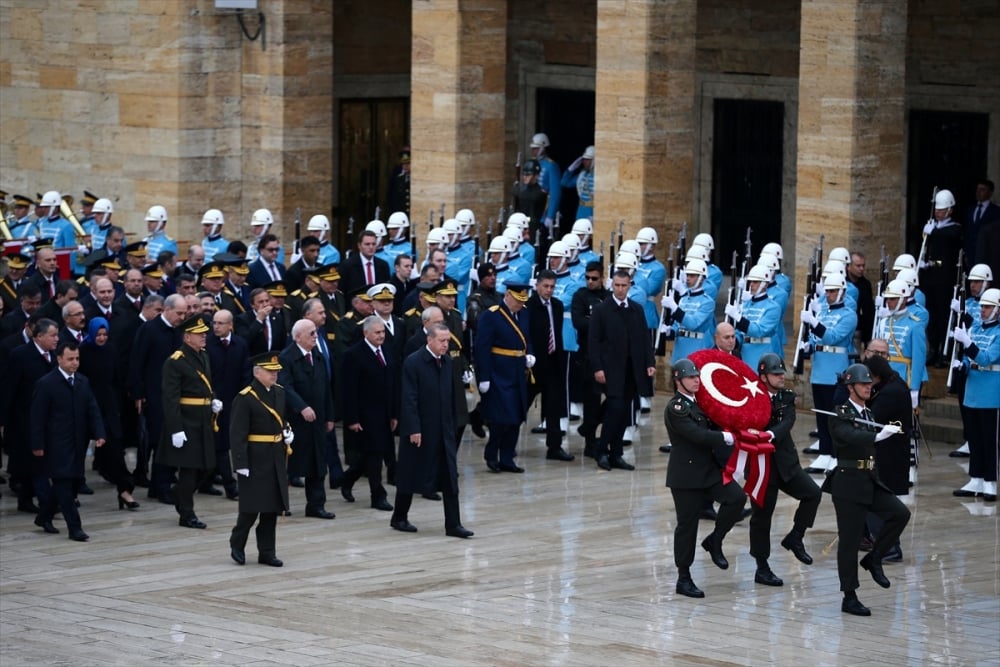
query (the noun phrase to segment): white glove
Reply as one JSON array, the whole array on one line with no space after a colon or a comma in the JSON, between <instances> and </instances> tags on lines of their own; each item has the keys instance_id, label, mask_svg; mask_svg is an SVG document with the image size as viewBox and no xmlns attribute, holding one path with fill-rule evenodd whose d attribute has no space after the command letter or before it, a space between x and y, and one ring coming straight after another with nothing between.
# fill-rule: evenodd
<instances>
[{"instance_id":1,"label":"white glove","mask_svg":"<svg viewBox=\"0 0 1000 667\"><path fill-rule=\"evenodd\" d=\"M535 289L535 288L537 284L537 279L535 278L531 278L529 282L529 285L531 289Z\"/></svg>"},{"instance_id":2,"label":"white glove","mask_svg":"<svg viewBox=\"0 0 1000 667\"><path fill-rule=\"evenodd\" d=\"M722 433L726 446L733 446L735 441L733 435L729 432L722 432Z\"/></svg>"},{"instance_id":3,"label":"white glove","mask_svg":"<svg viewBox=\"0 0 1000 667\"><path fill-rule=\"evenodd\" d=\"M902 432L900 426L890 424L882 427L875 437L875 442L879 442Z\"/></svg>"},{"instance_id":4,"label":"white glove","mask_svg":"<svg viewBox=\"0 0 1000 667\"><path fill-rule=\"evenodd\" d=\"M739 290L744 291L746 290L746 282L744 278L739 278L737 281L737 286Z\"/></svg>"},{"instance_id":5,"label":"white glove","mask_svg":"<svg viewBox=\"0 0 1000 667\"><path fill-rule=\"evenodd\" d=\"M738 305L732 304L727 304L725 308L725 315L733 319L733 321L739 321L741 318L741 310Z\"/></svg>"},{"instance_id":6,"label":"white glove","mask_svg":"<svg viewBox=\"0 0 1000 667\"><path fill-rule=\"evenodd\" d=\"M743 303L748 302L752 299L754 295L751 292L747 291L743 291L741 294L741 299Z\"/></svg>"},{"instance_id":7,"label":"white glove","mask_svg":"<svg viewBox=\"0 0 1000 667\"><path fill-rule=\"evenodd\" d=\"M675 292L684 295L687 291L687 286L685 282L679 279L675 278L671 280L671 289Z\"/></svg>"},{"instance_id":8,"label":"white glove","mask_svg":"<svg viewBox=\"0 0 1000 667\"><path fill-rule=\"evenodd\" d=\"M969 346L972 342L971 336L968 334L967 330L963 327L959 326L954 328L953 334L954 340L959 343L965 346Z\"/></svg>"},{"instance_id":9,"label":"white glove","mask_svg":"<svg viewBox=\"0 0 1000 667\"><path fill-rule=\"evenodd\" d=\"M800 312L800 318L802 322L807 324L811 326L815 326L819 323L819 319L813 314L811 310L805 309Z\"/></svg>"},{"instance_id":10,"label":"white glove","mask_svg":"<svg viewBox=\"0 0 1000 667\"><path fill-rule=\"evenodd\" d=\"M462 380L463 384L471 384L474 378L474 376L471 370L465 370L462 375Z\"/></svg>"},{"instance_id":11,"label":"white glove","mask_svg":"<svg viewBox=\"0 0 1000 667\"><path fill-rule=\"evenodd\" d=\"M824 281L822 280L818 281L815 290L815 295L817 299L825 297L825 290Z\"/></svg>"},{"instance_id":12,"label":"white glove","mask_svg":"<svg viewBox=\"0 0 1000 667\"><path fill-rule=\"evenodd\" d=\"M77 253L79 254L86 255L90 253L90 248L87 246L82 244L77 246Z\"/></svg>"},{"instance_id":13,"label":"white glove","mask_svg":"<svg viewBox=\"0 0 1000 667\"><path fill-rule=\"evenodd\" d=\"M536 356L529 354L525 356L527 368L531 368L535 365L536 361Z\"/></svg>"},{"instance_id":14,"label":"white glove","mask_svg":"<svg viewBox=\"0 0 1000 667\"><path fill-rule=\"evenodd\" d=\"M661 307L668 310L672 313L678 306L677 302L669 294L662 297L661 302Z\"/></svg>"},{"instance_id":15,"label":"white glove","mask_svg":"<svg viewBox=\"0 0 1000 667\"><path fill-rule=\"evenodd\" d=\"M490 389L491 384L490 381L484 381L478 383L478 388L480 393L483 394L487 393Z\"/></svg>"},{"instance_id":16,"label":"white glove","mask_svg":"<svg viewBox=\"0 0 1000 667\"><path fill-rule=\"evenodd\" d=\"M554 223L554 219L548 217L544 219L544 224L548 231L550 236L551 236L552 231Z\"/></svg>"},{"instance_id":17,"label":"white glove","mask_svg":"<svg viewBox=\"0 0 1000 667\"><path fill-rule=\"evenodd\" d=\"M478 269L474 267L469 270L469 277L471 282L479 282Z\"/></svg>"},{"instance_id":18,"label":"white glove","mask_svg":"<svg viewBox=\"0 0 1000 667\"><path fill-rule=\"evenodd\" d=\"M284 444L291 445L294 441L294 433L290 426L284 428L282 433L283 437Z\"/></svg>"},{"instance_id":19,"label":"white glove","mask_svg":"<svg viewBox=\"0 0 1000 667\"><path fill-rule=\"evenodd\" d=\"M212 399L211 406L212 412L217 414L222 411L223 407L222 401L217 399Z\"/></svg>"},{"instance_id":20,"label":"white glove","mask_svg":"<svg viewBox=\"0 0 1000 667\"><path fill-rule=\"evenodd\" d=\"M936 228L936 220L930 220L923 226L923 235L930 235Z\"/></svg>"},{"instance_id":21,"label":"white glove","mask_svg":"<svg viewBox=\"0 0 1000 667\"><path fill-rule=\"evenodd\" d=\"M919 402L919 390L911 390L910 392L912 409L917 409Z\"/></svg>"},{"instance_id":22,"label":"white glove","mask_svg":"<svg viewBox=\"0 0 1000 667\"><path fill-rule=\"evenodd\" d=\"M818 299L812 299L809 305L809 309L814 315L818 315L821 309L825 299L825 294L824 296L824 300Z\"/></svg>"},{"instance_id":23,"label":"white glove","mask_svg":"<svg viewBox=\"0 0 1000 667\"><path fill-rule=\"evenodd\" d=\"M236 473L245 477L249 477L250 471L248 468L241 468L236 470Z\"/></svg>"},{"instance_id":24,"label":"white glove","mask_svg":"<svg viewBox=\"0 0 1000 667\"><path fill-rule=\"evenodd\" d=\"M604 286L606 290L611 290L612 284L612 279L608 277L605 281L605 285Z\"/></svg>"},{"instance_id":25,"label":"white glove","mask_svg":"<svg viewBox=\"0 0 1000 667\"><path fill-rule=\"evenodd\" d=\"M187 440L185 432L181 431L172 434L171 439L171 443L173 447L177 448L181 448L186 440Z\"/></svg>"},{"instance_id":26,"label":"white glove","mask_svg":"<svg viewBox=\"0 0 1000 667\"><path fill-rule=\"evenodd\" d=\"M878 309L882 308L884 305L884 297L881 295L879 295L874 297L874 306Z\"/></svg>"},{"instance_id":27,"label":"white glove","mask_svg":"<svg viewBox=\"0 0 1000 667\"><path fill-rule=\"evenodd\" d=\"M581 166L584 158L581 156L575 160L571 164L568 169L569 172L573 172L579 169Z\"/></svg>"},{"instance_id":28,"label":"white glove","mask_svg":"<svg viewBox=\"0 0 1000 667\"><path fill-rule=\"evenodd\" d=\"M812 346L810 342L806 341L800 341L798 345L800 350L801 350L806 354L810 354Z\"/></svg>"},{"instance_id":29,"label":"white glove","mask_svg":"<svg viewBox=\"0 0 1000 667\"><path fill-rule=\"evenodd\" d=\"M30 245L37 241L37 236L32 234L26 237L26 239Z\"/></svg>"},{"instance_id":30,"label":"white glove","mask_svg":"<svg viewBox=\"0 0 1000 667\"><path fill-rule=\"evenodd\" d=\"M880 319L884 319L890 316L890 312L888 308L884 306L878 308L876 313L876 317Z\"/></svg>"},{"instance_id":31,"label":"white glove","mask_svg":"<svg viewBox=\"0 0 1000 667\"><path fill-rule=\"evenodd\" d=\"M412 280L419 279L420 275L420 271L415 264L411 269L410 278Z\"/></svg>"},{"instance_id":32,"label":"white glove","mask_svg":"<svg viewBox=\"0 0 1000 667\"><path fill-rule=\"evenodd\" d=\"M956 359L952 362L951 367L954 369L961 369L964 365L963 361L960 359Z\"/></svg>"},{"instance_id":33,"label":"white glove","mask_svg":"<svg viewBox=\"0 0 1000 667\"><path fill-rule=\"evenodd\" d=\"M667 334L671 331L671 327L665 324L660 324L658 331L662 334Z\"/></svg>"},{"instance_id":34,"label":"white glove","mask_svg":"<svg viewBox=\"0 0 1000 667\"><path fill-rule=\"evenodd\" d=\"M302 257L301 253L296 252L298 253L293 253L290 258L290 262L289 266L292 264L296 263Z\"/></svg>"},{"instance_id":35,"label":"white glove","mask_svg":"<svg viewBox=\"0 0 1000 667\"><path fill-rule=\"evenodd\" d=\"M951 301L950 306L951 310L957 314L961 312L961 301L954 297Z\"/></svg>"}]
</instances>

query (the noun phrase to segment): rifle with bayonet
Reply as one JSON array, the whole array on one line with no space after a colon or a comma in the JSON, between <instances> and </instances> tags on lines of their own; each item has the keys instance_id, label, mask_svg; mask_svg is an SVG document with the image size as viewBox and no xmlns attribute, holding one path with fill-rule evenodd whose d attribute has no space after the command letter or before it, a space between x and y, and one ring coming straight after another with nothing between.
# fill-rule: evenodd
<instances>
[{"instance_id":1,"label":"rifle with bayonet","mask_svg":"<svg viewBox=\"0 0 1000 667\"><path fill-rule=\"evenodd\" d=\"M668 308L663 308L661 312L660 324L657 329L654 341L654 356L666 356L666 341L672 338L673 331L670 327L672 320L672 313ZM666 268L666 278L664 288L664 294L669 294L672 290L672 283L675 273L675 251L678 249L676 243L670 243L668 250L668 254Z\"/></svg>"},{"instance_id":2,"label":"rifle with bayonet","mask_svg":"<svg viewBox=\"0 0 1000 667\"><path fill-rule=\"evenodd\" d=\"M928 234L922 232L922 242L917 263L917 269L918 271L925 265ZM929 222L935 222L936 220L935 216L936 198L938 191L938 187L934 186L932 194L929 217Z\"/></svg>"},{"instance_id":3,"label":"rifle with bayonet","mask_svg":"<svg viewBox=\"0 0 1000 667\"><path fill-rule=\"evenodd\" d=\"M352 256L355 250L354 235L355 220L353 216L350 216L348 220L347 239L347 247L345 251L345 259Z\"/></svg>"},{"instance_id":4,"label":"rifle with bayonet","mask_svg":"<svg viewBox=\"0 0 1000 667\"><path fill-rule=\"evenodd\" d=\"M294 226L293 256L301 253L300 245L301 223L301 210L298 206L295 211Z\"/></svg>"},{"instance_id":5,"label":"rifle with bayonet","mask_svg":"<svg viewBox=\"0 0 1000 667\"><path fill-rule=\"evenodd\" d=\"M878 312L882 304L882 296L884 289L888 283L888 279L889 259L886 253L886 246L882 243L880 252L879 271L879 279L877 284L874 302L875 306L875 311L873 319L873 325L870 338L873 339L876 337L880 321Z\"/></svg>"},{"instance_id":6,"label":"rifle with bayonet","mask_svg":"<svg viewBox=\"0 0 1000 667\"><path fill-rule=\"evenodd\" d=\"M803 349L803 344L809 343L810 331L810 326L803 320L801 319L797 340L792 372L796 375L801 375L804 371L804 364L806 355ZM806 276L806 288L803 297L803 310L808 310L815 295L816 285L816 272L817 262L816 253L815 249L813 255L809 260L808 270Z\"/></svg>"},{"instance_id":7,"label":"rifle with bayonet","mask_svg":"<svg viewBox=\"0 0 1000 667\"><path fill-rule=\"evenodd\" d=\"M948 344L951 344L949 369L947 379L947 388L950 392L953 388L953 379L956 363L962 360L964 352L964 346L953 338L954 327L965 325L966 319L966 291L965 286L966 276L963 270L963 250L960 248L957 265L958 275L956 284L953 293L953 299L958 301L959 309L957 313L950 309L945 348L947 356Z\"/></svg>"}]
</instances>

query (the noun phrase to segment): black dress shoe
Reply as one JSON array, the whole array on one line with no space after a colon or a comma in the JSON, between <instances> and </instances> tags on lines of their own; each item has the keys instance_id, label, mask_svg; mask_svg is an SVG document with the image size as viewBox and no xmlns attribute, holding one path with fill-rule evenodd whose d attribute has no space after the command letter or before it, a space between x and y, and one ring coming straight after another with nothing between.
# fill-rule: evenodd
<instances>
[{"instance_id":1,"label":"black dress shoe","mask_svg":"<svg viewBox=\"0 0 1000 667\"><path fill-rule=\"evenodd\" d=\"M903 556L900 545L896 544L885 553L882 558L882 562L898 563L903 561Z\"/></svg>"},{"instance_id":2,"label":"black dress shoe","mask_svg":"<svg viewBox=\"0 0 1000 667\"><path fill-rule=\"evenodd\" d=\"M987 502L995 502L997 499L997 495L995 494L984 493L982 496L983 500Z\"/></svg>"},{"instance_id":3,"label":"black dress shoe","mask_svg":"<svg viewBox=\"0 0 1000 667\"><path fill-rule=\"evenodd\" d=\"M53 525L51 520L45 521L41 521L40 517L36 517L33 523L37 526L42 528L45 533L54 534L58 534L59 530Z\"/></svg>"},{"instance_id":4,"label":"black dress shoe","mask_svg":"<svg viewBox=\"0 0 1000 667\"><path fill-rule=\"evenodd\" d=\"M693 598L704 598L705 596L704 592L698 588L690 577L684 577L677 580L676 593Z\"/></svg>"},{"instance_id":5,"label":"black dress shoe","mask_svg":"<svg viewBox=\"0 0 1000 667\"><path fill-rule=\"evenodd\" d=\"M17 505L17 511L25 513L37 514L41 510L35 503L30 500L25 501L19 501Z\"/></svg>"},{"instance_id":6,"label":"black dress shoe","mask_svg":"<svg viewBox=\"0 0 1000 667\"><path fill-rule=\"evenodd\" d=\"M486 461L486 465L490 472L496 473L500 473L502 471L499 462L495 461Z\"/></svg>"},{"instance_id":7,"label":"black dress shoe","mask_svg":"<svg viewBox=\"0 0 1000 667\"><path fill-rule=\"evenodd\" d=\"M547 428L539 425L539 426L534 427L529 431L533 434L546 434L547 430Z\"/></svg>"},{"instance_id":8,"label":"black dress shoe","mask_svg":"<svg viewBox=\"0 0 1000 667\"><path fill-rule=\"evenodd\" d=\"M610 471L612 468L611 464L607 455L602 455L597 459L597 463L598 467L604 470Z\"/></svg>"},{"instance_id":9,"label":"black dress shoe","mask_svg":"<svg viewBox=\"0 0 1000 667\"><path fill-rule=\"evenodd\" d=\"M345 501L351 503L355 502L355 498L352 492L352 488L348 486L341 486L341 494Z\"/></svg>"},{"instance_id":10,"label":"black dress shoe","mask_svg":"<svg viewBox=\"0 0 1000 667\"><path fill-rule=\"evenodd\" d=\"M741 513L737 520L739 522L744 520L752 515L752 508L747 507L741 510Z\"/></svg>"},{"instance_id":11,"label":"black dress shoe","mask_svg":"<svg viewBox=\"0 0 1000 667\"><path fill-rule=\"evenodd\" d=\"M857 598L847 599L845 598L842 602L842 612L858 616L871 616L871 612L869 608L865 607Z\"/></svg>"},{"instance_id":12,"label":"black dress shoe","mask_svg":"<svg viewBox=\"0 0 1000 667\"><path fill-rule=\"evenodd\" d=\"M71 533L70 532L69 539L80 542L85 542L89 540L89 535L83 531L79 530Z\"/></svg>"},{"instance_id":13,"label":"black dress shoe","mask_svg":"<svg viewBox=\"0 0 1000 667\"><path fill-rule=\"evenodd\" d=\"M451 528L446 529L446 535L448 536L462 538L469 538L473 536L474 532L469 530L465 528L461 525L458 525Z\"/></svg>"},{"instance_id":14,"label":"black dress shoe","mask_svg":"<svg viewBox=\"0 0 1000 667\"><path fill-rule=\"evenodd\" d=\"M231 551L231 558L239 565L245 565L245 553L243 549L238 549L232 546Z\"/></svg>"},{"instance_id":15,"label":"black dress shoe","mask_svg":"<svg viewBox=\"0 0 1000 667\"><path fill-rule=\"evenodd\" d=\"M305 516L315 518L325 519L329 520L335 518L335 514L324 509L320 509L316 510L309 510L305 512Z\"/></svg>"},{"instance_id":16,"label":"black dress shoe","mask_svg":"<svg viewBox=\"0 0 1000 667\"><path fill-rule=\"evenodd\" d=\"M963 489L958 489L953 491L953 496L958 497L975 497L982 494L979 492Z\"/></svg>"},{"instance_id":17,"label":"black dress shoe","mask_svg":"<svg viewBox=\"0 0 1000 667\"><path fill-rule=\"evenodd\" d=\"M393 507L385 498L381 498L373 501L372 500L371 507L382 511L392 511Z\"/></svg>"},{"instance_id":18,"label":"black dress shoe","mask_svg":"<svg viewBox=\"0 0 1000 667\"><path fill-rule=\"evenodd\" d=\"M469 423L472 430L475 435L480 438L485 438L486 436L485 425L479 408L478 407L469 413Z\"/></svg>"},{"instance_id":19,"label":"black dress shoe","mask_svg":"<svg viewBox=\"0 0 1000 667\"><path fill-rule=\"evenodd\" d=\"M304 481L302 477L291 477L289 480L289 485L293 487L300 488L304 488Z\"/></svg>"},{"instance_id":20,"label":"black dress shoe","mask_svg":"<svg viewBox=\"0 0 1000 667\"><path fill-rule=\"evenodd\" d=\"M86 482L82 482L77 489L77 493L81 495L94 495L94 492L92 488L88 486Z\"/></svg>"},{"instance_id":21,"label":"black dress shoe","mask_svg":"<svg viewBox=\"0 0 1000 667\"><path fill-rule=\"evenodd\" d=\"M791 532L780 543L785 549L791 551L797 560L807 565L811 565L813 561L812 557L807 553L802 542L801 538Z\"/></svg>"},{"instance_id":22,"label":"black dress shoe","mask_svg":"<svg viewBox=\"0 0 1000 667\"><path fill-rule=\"evenodd\" d=\"M671 444L667 444L659 447L659 451L662 453L670 453L672 449L672 445Z\"/></svg>"},{"instance_id":23,"label":"black dress shoe","mask_svg":"<svg viewBox=\"0 0 1000 667\"><path fill-rule=\"evenodd\" d=\"M814 438L818 438L819 434L818 430L812 430L808 433L808 437Z\"/></svg>"},{"instance_id":24,"label":"black dress shoe","mask_svg":"<svg viewBox=\"0 0 1000 667\"><path fill-rule=\"evenodd\" d=\"M413 533L417 532L417 527L412 524L406 519L399 521L390 521L390 526L394 529L403 532Z\"/></svg>"},{"instance_id":25,"label":"black dress shoe","mask_svg":"<svg viewBox=\"0 0 1000 667\"><path fill-rule=\"evenodd\" d=\"M258 563L260 564L267 565L273 567L282 567L284 562L274 556L258 556Z\"/></svg>"},{"instance_id":26,"label":"black dress shoe","mask_svg":"<svg viewBox=\"0 0 1000 667\"><path fill-rule=\"evenodd\" d=\"M502 472L519 473L524 473L525 469L514 464L506 464L500 463L499 467Z\"/></svg>"},{"instance_id":27,"label":"black dress shoe","mask_svg":"<svg viewBox=\"0 0 1000 667\"><path fill-rule=\"evenodd\" d=\"M754 579L756 583L765 585L778 587L783 585L783 581L779 578L769 569L762 569L758 568L755 574L755 578Z\"/></svg>"},{"instance_id":28,"label":"black dress shoe","mask_svg":"<svg viewBox=\"0 0 1000 667\"><path fill-rule=\"evenodd\" d=\"M427 492L422 494L421 493L421 497L428 500L437 501L441 501L442 499L441 495L436 492Z\"/></svg>"},{"instance_id":29,"label":"black dress shoe","mask_svg":"<svg viewBox=\"0 0 1000 667\"><path fill-rule=\"evenodd\" d=\"M876 558L874 552L870 552L860 561L860 565L871 574L873 581L883 588L890 588L890 581L885 575L881 564L880 559Z\"/></svg>"},{"instance_id":30,"label":"black dress shoe","mask_svg":"<svg viewBox=\"0 0 1000 667\"><path fill-rule=\"evenodd\" d=\"M219 496L223 495L223 492L213 486L209 485L203 487L199 489L199 493L202 494L214 496Z\"/></svg>"},{"instance_id":31,"label":"black dress shoe","mask_svg":"<svg viewBox=\"0 0 1000 667\"><path fill-rule=\"evenodd\" d=\"M186 518L179 518L179 526L197 529L205 529L207 526L195 516L193 516Z\"/></svg>"},{"instance_id":32,"label":"black dress shoe","mask_svg":"<svg viewBox=\"0 0 1000 667\"><path fill-rule=\"evenodd\" d=\"M547 460L572 461L575 459L575 456L570 454L562 449L551 451L547 451L546 458Z\"/></svg>"},{"instance_id":33,"label":"black dress shoe","mask_svg":"<svg viewBox=\"0 0 1000 667\"><path fill-rule=\"evenodd\" d=\"M705 550L709 552L711 559L716 566L723 570L728 569L729 564L722 551L721 545L715 537L714 533L707 536L701 545Z\"/></svg>"},{"instance_id":34,"label":"black dress shoe","mask_svg":"<svg viewBox=\"0 0 1000 667\"><path fill-rule=\"evenodd\" d=\"M702 510L700 515L700 519L704 520L715 521L719 518L715 509L710 507L707 507Z\"/></svg>"},{"instance_id":35,"label":"black dress shoe","mask_svg":"<svg viewBox=\"0 0 1000 667\"><path fill-rule=\"evenodd\" d=\"M236 501L239 497L239 493L237 488L230 488L225 491L226 498L230 500Z\"/></svg>"},{"instance_id":36,"label":"black dress shoe","mask_svg":"<svg viewBox=\"0 0 1000 667\"><path fill-rule=\"evenodd\" d=\"M611 468L624 470L631 471L635 470L635 465L630 464L620 457L616 457L610 461Z\"/></svg>"},{"instance_id":37,"label":"black dress shoe","mask_svg":"<svg viewBox=\"0 0 1000 667\"><path fill-rule=\"evenodd\" d=\"M957 450L952 450L948 456L952 458L968 458L971 454Z\"/></svg>"}]
</instances>

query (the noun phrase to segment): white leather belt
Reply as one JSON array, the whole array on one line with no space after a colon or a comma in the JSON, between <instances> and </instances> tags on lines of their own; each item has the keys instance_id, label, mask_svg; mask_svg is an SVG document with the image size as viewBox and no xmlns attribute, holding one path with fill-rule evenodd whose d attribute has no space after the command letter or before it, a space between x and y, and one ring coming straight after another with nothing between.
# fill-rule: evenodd
<instances>
[{"instance_id":1,"label":"white leather belt","mask_svg":"<svg viewBox=\"0 0 1000 667\"><path fill-rule=\"evenodd\" d=\"M847 353L848 351L846 347L835 346L825 345L816 345L814 349L818 352L837 353Z\"/></svg>"},{"instance_id":2,"label":"white leather belt","mask_svg":"<svg viewBox=\"0 0 1000 667\"><path fill-rule=\"evenodd\" d=\"M976 370L984 372L996 372L1000 371L1000 364L995 364L987 366L982 366L977 364L973 362L969 365L972 370Z\"/></svg>"},{"instance_id":3,"label":"white leather belt","mask_svg":"<svg viewBox=\"0 0 1000 667\"><path fill-rule=\"evenodd\" d=\"M771 337L756 338L752 337L747 337L745 340L746 343L755 344L765 344L773 342Z\"/></svg>"},{"instance_id":4,"label":"white leather belt","mask_svg":"<svg viewBox=\"0 0 1000 667\"><path fill-rule=\"evenodd\" d=\"M677 333L678 336L686 338L696 339L700 339L704 338L704 333L692 331L684 330L679 330Z\"/></svg>"}]
</instances>

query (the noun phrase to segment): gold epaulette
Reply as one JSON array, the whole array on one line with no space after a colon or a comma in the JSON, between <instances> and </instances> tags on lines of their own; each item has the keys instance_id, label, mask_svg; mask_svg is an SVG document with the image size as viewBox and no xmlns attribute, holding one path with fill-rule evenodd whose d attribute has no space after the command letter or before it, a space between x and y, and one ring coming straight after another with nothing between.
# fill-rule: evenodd
<instances>
[{"instance_id":1,"label":"gold epaulette","mask_svg":"<svg viewBox=\"0 0 1000 667\"><path fill-rule=\"evenodd\" d=\"M346 319L353 319L353 317L355 313L353 310L344 315L345 320Z\"/></svg>"},{"instance_id":2,"label":"gold epaulette","mask_svg":"<svg viewBox=\"0 0 1000 667\"><path fill-rule=\"evenodd\" d=\"M296 289L298 290L293 291L290 296L304 296L301 289Z\"/></svg>"},{"instance_id":3,"label":"gold epaulette","mask_svg":"<svg viewBox=\"0 0 1000 667\"><path fill-rule=\"evenodd\" d=\"M492 312L497 312L495 311L499 310L499 305L494 305L487 309Z\"/></svg>"},{"instance_id":4,"label":"gold epaulette","mask_svg":"<svg viewBox=\"0 0 1000 667\"><path fill-rule=\"evenodd\" d=\"M177 350L172 354L170 358L173 360L178 360L182 358L183 358L184 354L181 350Z\"/></svg>"},{"instance_id":5,"label":"gold epaulette","mask_svg":"<svg viewBox=\"0 0 1000 667\"><path fill-rule=\"evenodd\" d=\"M88 283L88 282L84 276L80 276L76 281L77 284L84 285Z\"/></svg>"},{"instance_id":6,"label":"gold epaulette","mask_svg":"<svg viewBox=\"0 0 1000 667\"><path fill-rule=\"evenodd\" d=\"M420 310L419 312L415 306L404 313L404 315L408 317L411 316L420 314Z\"/></svg>"},{"instance_id":7,"label":"gold epaulette","mask_svg":"<svg viewBox=\"0 0 1000 667\"><path fill-rule=\"evenodd\" d=\"M916 315L912 313L910 313L908 317L914 321L920 322L920 318Z\"/></svg>"},{"instance_id":8,"label":"gold epaulette","mask_svg":"<svg viewBox=\"0 0 1000 667\"><path fill-rule=\"evenodd\" d=\"M249 393L251 391L252 387L248 385L239 392L240 395L245 395Z\"/></svg>"}]
</instances>

